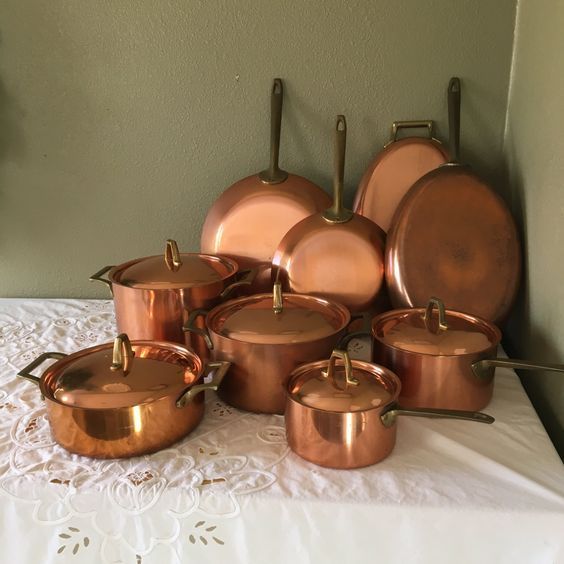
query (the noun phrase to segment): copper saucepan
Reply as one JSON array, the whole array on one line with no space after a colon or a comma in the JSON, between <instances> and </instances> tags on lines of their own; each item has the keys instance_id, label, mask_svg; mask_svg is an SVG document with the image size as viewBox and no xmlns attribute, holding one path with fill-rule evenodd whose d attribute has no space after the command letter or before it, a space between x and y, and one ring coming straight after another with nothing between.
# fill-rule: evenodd
<instances>
[{"instance_id":1,"label":"copper saucepan","mask_svg":"<svg viewBox=\"0 0 564 564\"><path fill-rule=\"evenodd\" d=\"M449 418L493 424L494 418L481 412L431 409L407 409L397 404L401 385L396 375L388 369L369 363L351 359L344 350L335 350L330 359L300 366L291 375L287 390L287 403L285 415L288 444L293 451L306 460L325 467L345 469L362 467L377 463L389 455L395 445L396 435L396 418L400 415Z\"/></svg>"},{"instance_id":2,"label":"copper saucepan","mask_svg":"<svg viewBox=\"0 0 564 564\"><path fill-rule=\"evenodd\" d=\"M288 378L292 370L301 364L328 357L343 335L350 321L350 315L347 309L338 303L311 296L298 294L282 294L280 284L276 284L272 294L259 294L225 302L209 312L205 312L206 331L192 325L198 313L194 311L185 329L202 334L208 344L212 359L229 361L232 365L218 393L228 403L240 409L256 412L283 414L285 406L285 391Z\"/></svg>"},{"instance_id":3,"label":"copper saucepan","mask_svg":"<svg viewBox=\"0 0 564 564\"><path fill-rule=\"evenodd\" d=\"M495 367L505 367L521 369L534 369L564 372L564 365L545 364L523 360L496 358L497 349L501 339L501 331L492 323L474 316L444 308L442 301L436 298L431 298L426 308L418 308L393 310L376 316L372 322L372 335L374 339L374 361L393 370L399 377L402 383L400 402L407 407L429 406L435 408L478 410L487 406L493 393Z\"/></svg>"},{"instance_id":4,"label":"copper saucepan","mask_svg":"<svg viewBox=\"0 0 564 564\"><path fill-rule=\"evenodd\" d=\"M132 457L157 451L178 441L197 426L204 414L204 389L217 389L229 366L229 362L211 362L204 366L198 356L186 348L175 343L139 341L130 342L126 335L122 334L114 342L91 347L69 355L56 352L44 353L18 373L18 377L24 378L38 385L45 400L50 427L55 441L70 452L94 458ZM46 369L39 378L31 372L48 359L58 360ZM203 383L206 376L213 376L211 383Z\"/></svg>"}]
</instances>

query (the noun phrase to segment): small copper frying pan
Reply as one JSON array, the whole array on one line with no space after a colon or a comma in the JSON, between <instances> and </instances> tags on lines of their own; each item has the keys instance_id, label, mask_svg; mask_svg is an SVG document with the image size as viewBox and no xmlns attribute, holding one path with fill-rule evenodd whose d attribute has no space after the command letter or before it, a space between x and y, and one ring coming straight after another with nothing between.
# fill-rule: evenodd
<instances>
[{"instance_id":1,"label":"small copper frying pan","mask_svg":"<svg viewBox=\"0 0 564 564\"><path fill-rule=\"evenodd\" d=\"M271 98L271 131L270 164L268 169L240 180L225 190L209 210L204 223L201 239L202 253L227 256L236 260L242 269L260 267L251 293L271 290L270 264L277 245L291 227L306 217L330 206L330 198L321 188L301 176L290 174L279 168L279 152L283 95L282 79L276 78L273 83Z\"/></svg>"},{"instance_id":2,"label":"small copper frying pan","mask_svg":"<svg viewBox=\"0 0 564 564\"><path fill-rule=\"evenodd\" d=\"M452 77L448 87L449 121L452 161L427 174L417 181L403 199L397 210L387 239L386 260L386 277L390 299L394 308L425 307L429 295L440 295L447 308L471 314L498 324L506 317L514 301L518 287L521 267L521 252L515 223L504 202L485 181L459 162L460 80Z\"/></svg>"},{"instance_id":3,"label":"small copper frying pan","mask_svg":"<svg viewBox=\"0 0 564 564\"><path fill-rule=\"evenodd\" d=\"M331 208L306 218L292 228L281 241L273 259L273 271L278 266L278 273L284 286L294 292L319 296L341 303L354 313L369 309L375 302L383 286L385 234L380 227L370 220L344 208L342 203L346 139L346 118L340 114L336 119L335 136L335 157L334 202Z\"/></svg>"}]
</instances>

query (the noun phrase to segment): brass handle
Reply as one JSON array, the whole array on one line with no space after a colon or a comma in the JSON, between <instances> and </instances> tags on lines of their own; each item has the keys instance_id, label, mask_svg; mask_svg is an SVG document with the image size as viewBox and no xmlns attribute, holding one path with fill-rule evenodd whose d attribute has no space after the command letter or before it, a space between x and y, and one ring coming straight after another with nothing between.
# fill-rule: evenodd
<instances>
[{"instance_id":1,"label":"brass handle","mask_svg":"<svg viewBox=\"0 0 564 564\"><path fill-rule=\"evenodd\" d=\"M273 310L275 314L280 314L283 310L283 299L281 283L280 282L276 282L273 287Z\"/></svg>"},{"instance_id":2,"label":"brass handle","mask_svg":"<svg viewBox=\"0 0 564 564\"><path fill-rule=\"evenodd\" d=\"M352 363L347 351L339 349L334 349L329 360L327 369L324 373L324 375L333 385L337 389L341 391L346 391L349 386L355 386L359 385L359 381L353 375ZM337 383L337 380L335 376L335 366L337 358L343 360L345 371L345 387L341 388Z\"/></svg>"},{"instance_id":3,"label":"brass handle","mask_svg":"<svg viewBox=\"0 0 564 564\"><path fill-rule=\"evenodd\" d=\"M461 88L460 79L456 77L452 77L449 82L448 89L448 108L449 130L449 146L451 157L451 163L459 163L460 129Z\"/></svg>"},{"instance_id":4,"label":"brass handle","mask_svg":"<svg viewBox=\"0 0 564 564\"><path fill-rule=\"evenodd\" d=\"M112 283L111 281L104 278L102 278L102 276L113 268L115 267L113 266L105 266L89 278L90 281L98 281L108 285L108 286L113 297L113 292Z\"/></svg>"},{"instance_id":5,"label":"brass handle","mask_svg":"<svg viewBox=\"0 0 564 564\"><path fill-rule=\"evenodd\" d=\"M44 362L49 359L54 359L59 360L67 356L67 354L58 352L47 352L42 354L37 358L20 371L17 373L17 377L25 379L37 385L39 385L41 378L30 373Z\"/></svg>"},{"instance_id":6,"label":"brass handle","mask_svg":"<svg viewBox=\"0 0 564 564\"><path fill-rule=\"evenodd\" d=\"M235 289L242 286L248 286L252 285L256 277L258 272L258 268L252 268L239 271L239 275L242 275L242 278L224 288L220 295L220 299L224 299Z\"/></svg>"},{"instance_id":7,"label":"brass handle","mask_svg":"<svg viewBox=\"0 0 564 564\"><path fill-rule=\"evenodd\" d=\"M396 121L392 123L391 133L391 137L390 142L395 142L397 139L398 130L402 129L413 129L426 128L428 132L429 139L433 139L433 132L434 122L431 120L414 120L410 121Z\"/></svg>"},{"instance_id":8,"label":"brass handle","mask_svg":"<svg viewBox=\"0 0 564 564\"><path fill-rule=\"evenodd\" d=\"M175 240L171 239L167 239L166 243L165 252L164 256L166 265L169 270L175 272L179 270L182 264L179 251L178 246Z\"/></svg>"},{"instance_id":9,"label":"brass handle","mask_svg":"<svg viewBox=\"0 0 564 564\"><path fill-rule=\"evenodd\" d=\"M329 223L344 223L350 220L353 216L353 212L343 207L343 197L344 175L346 147L346 136L347 128L345 116L339 114L336 119L335 130L334 181L333 189L334 193L333 206L323 212L323 218Z\"/></svg>"},{"instance_id":10,"label":"brass handle","mask_svg":"<svg viewBox=\"0 0 564 564\"><path fill-rule=\"evenodd\" d=\"M446 321L446 313L445 309L444 304L440 299L435 297L431 297L428 303L423 316L424 323L426 328L429 332L437 334L443 331L448 330L448 325ZM439 321L437 331L433 331L431 324L432 312L435 307L437 308L438 312Z\"/></svg>"},{"instance_id":11,"label":"brass handle","mask_svg":"<svg viewBox=\"0 0 564 564\"><path fill-rule=\"evenodd\" d=\"M213 344L209 335L209 333L206 327L204 329L195 326L195 321L197 317L202 316L207 316L209 310L201 309L195 309L190 312L188 319L186 323L183 327L183 331L193 333L199 335L204 339L205 343L209 350L213 350Z\"/></svg>"},{"instance_id":12,"label":"brass handle","mask_svg":"<svg viewBox=\"0 0 564 564\"><path fill-rule=\"evenodd\" d=\"M212 380L208 383L192 386L183 392L176 401L176 408L184 408L196 395L208 389L217 390L232 363L225 361L214 361L212 362L208 362L204 370L204 378L213 373Z\"/></svg>"},{"instance_id":13,"label":"brass handle","mask_svg":"<svg viewBox=\"0 0 564 564\"><path fill-rule=\"evenodd\" d=\"M271 130L270 153L270 168L259 173L259 177L262 182L266 184L277 184L285 181L288 176L287 172L279 168L279 154L283 97L283 85L281 78L275 78L273 82L271 97Z\"/></svg>"},{"instance_id":14,"label":"brass handle","mask_svg":"<svg viewBox=\"0 0 564 564\"><path fill-rule=\"evenodd\" d=\"M122 370L125 377L129 372L133 361L134 353L132 349L131 343L126 333L120 333L114 340L112 359L112 364L109 368L113 371Z\"/></svg>"},{"instance_id":15,"label":"brass handle","mask_svg":"<svg viewBox=\"0 0 564 564\"><path fill-rule=\"evenodd\" d=\"M417 408L405 409L393 404L390 409L381 415L381 421L385 427L390 427L394 424L397 417L401 415L420 417L443 418L454 419L491 424L496 420L492 417L482 412L455 410Z\"/></svg>"},{"instance_id":16,"label":"brass handle","mask_svg":"<svg viewBox=\"0 0 564 564\"><path fill-rule=\"evenodd\" d=\"M564 365L556 364L547 364L523 360L498 358L494 359L485 359L477 361L472 364L472 371L477 378L485 380L493 378L495 367L502 367L518 369L539 370L543 370L559 372L564 372Z\"/></svg>"}]
</instances>

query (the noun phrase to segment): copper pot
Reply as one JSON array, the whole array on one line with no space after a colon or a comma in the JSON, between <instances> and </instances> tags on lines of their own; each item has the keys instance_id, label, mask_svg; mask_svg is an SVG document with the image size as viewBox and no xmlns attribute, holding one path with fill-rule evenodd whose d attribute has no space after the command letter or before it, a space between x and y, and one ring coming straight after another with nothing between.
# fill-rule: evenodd
<instances>
[{"instance_id":1,"label":"copper pot","mask_svg":"<svg viewBox=\"0 0 564 564\"><path fill-rule=\"evenodd\" d=\"M187 330L200 333L207 340L213 360L225 360L231 362L231 367L218 393L228 403L238 408L255 412L284 414L285 404L285 389L289 375L294 368L301 364L328 357L343 335L351 319L347 309L340 304L311 296L296 294L281 294L280 285L276 284L273 294L260 294L229 301L218 306L205 315L206 331L193 326L196 311L187 325Z\"/></svg>"},{"instance_id":2,"label":"copper pot","mask_svg":"<svg viewBox=\"0 0 564 564\"><path fill-rule=\"evenodd\" d=\"M372 334L374 338L374 361L391 369L398 375L402 383L400 402L407 407L429 406L435 408L478 410L487 406L493 394L495 366L525 369L540 369L564 372L564 366L538 363L530 361L496 358L497 348L501 340L501 331L492 323L474 316L444 308L442 301L436 298L431 298L426 308L398 309L378 315L372 320Z\"/></svg>"},{"instance_id":3,"label":"copper pot","mask_svg":"<svg viewBox=\"0 0 564 564\"><path fill-rule=\"evenodd\" d=\"M228 362L211 362L204 366L200 358L191 351L177 344L161 342L131 341L122 333L114 342L91 347L69 355L50 352L44 353L18 373L18 377L24 378L38 385L44 398L53 437L62 447L73 453L95 458L112 458L136 456L153 452L171 445L186 435L198 425L204 414L204 389L217 389L229 366ZM39 377L30 373L47 359L58 359ZM213 375L212 382L204 383L204 378Z\"/></svg>"},{"instance_id":4,"label":"copper pot","mask_svg":"<svg viewBox=\"0 0 564 564\"><path fill-rule=\"evenodd\" d=\"M369 363L351 359L344 350L335 350L329 359L300 366L291 375L287 390L287 403L285 415L288 444L295 453L306 460L325 467L344 469L363 467L377 463L389 455L395 445L396 435L396 418L400 415L449 418L493 424L494 418L480 412L426 409L406 409L397 405L401 384L396 375L388 369Z\"/></svg>"},{"instance_id":5,"label":"copper pot","mask_svg":"<svg viewBox=\"0 0 564 564\"><path fill-rule=\"evenodd\" d=\"M164 256L153 256L136 259L117 266L107 266L91 276L90 280L100 281L108 285L113 295L118 331L128 334L132 340L150 340L175 342L191 346L201 358L207 358L207 348L200 338L187 335L182 328L193 309L213 307L233 289L244 284L250 284L251 279L237 280L239 266L233 259L203 254L179 253L175 240L167 240ZM108 272L108 280L102 277Z\"/></svg>"}]
</instances>

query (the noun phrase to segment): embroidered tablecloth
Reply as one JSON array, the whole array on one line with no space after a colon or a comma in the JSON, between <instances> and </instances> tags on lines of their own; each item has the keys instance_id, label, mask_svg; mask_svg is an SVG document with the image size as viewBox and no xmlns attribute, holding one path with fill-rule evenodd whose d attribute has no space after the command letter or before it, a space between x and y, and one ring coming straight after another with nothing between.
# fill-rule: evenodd
<instances>
[{"instance_id":1,"label":"embroidered tablecloth","mask_svg":"<svg viewBox=\"0 0 564 564\"><path fill-rule=\"evenodd\" d=\"M399 419L398 438L393 454L375 466L353 471L327 470L305 462L290 452L286 443L283 417L244 413L225 404L210 392L206 397L206 415L200 426L182 441L159 453L126 460L94 460L68 453L53 441L38 387L15 377L16 372L46 350L70 353L114 338L115 326L112 303L105 300L4 300L0 300L0 563L128 563L223 562L237 563L336 562L421 562L564 563L564 468L513 370L497 369L494 398L486 411L497 418L492 426L462 422L403 417Z\"/></svg>"}]
</instances>

